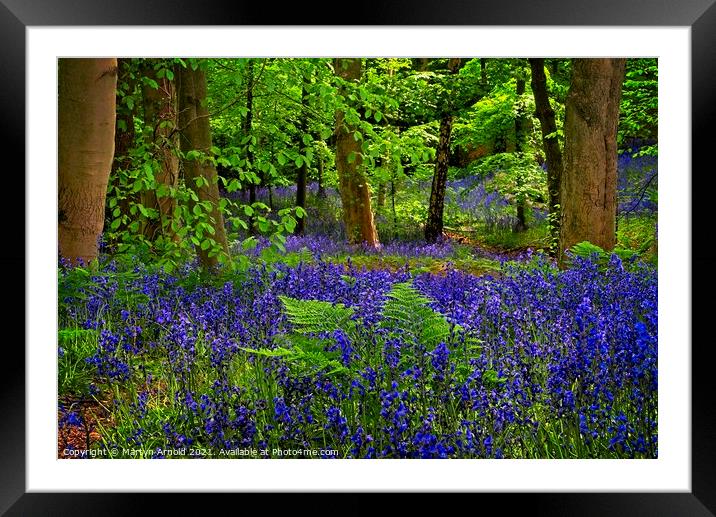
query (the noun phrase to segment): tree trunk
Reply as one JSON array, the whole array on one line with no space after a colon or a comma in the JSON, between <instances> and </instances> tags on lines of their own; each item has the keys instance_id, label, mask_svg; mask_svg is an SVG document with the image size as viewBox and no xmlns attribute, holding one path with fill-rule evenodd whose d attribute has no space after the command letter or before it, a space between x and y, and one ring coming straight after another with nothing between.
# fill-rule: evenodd
<instances>
[{"instance_id":1,"label":"tree trunk","mask_svg":"<svg viewBox=\"0 0 716 517\"><path fill-rule=\"evenodd\" d=\"M547 176L549 196L549 211L550 215L552 240L557 241L559 237L560 207L560 184L563 171L563 161L557 133L555 114L551 106L548 93L543 58L529 58L531 70L531 84L535 102L537 117L540 121L543 145L547 166Z\"/></svg>"},{"instance_id":2,"label":"tree trunk","mask_svg":"<svg viewBox=\"0 0 716 517\"><path fill-rule=\"evenodd\" d=\"M345 228L348 243L364 243L372 247L380 247L372 211L370 189L364 169L360 141L356 140L354 136L356 128L345 120L345 113L339 109L336 113L336 166L339 178L339 185L342 203ZM346 81L359 81L361 74L361 58L335 58L334 63L334 70L337 75Z\"/></svg>"},{"instance_id":3,"label":"tree trunk","mask_svg":"<svg viewBox=\"0 0 716 517\"><path fill-rule=\"evenodd\" d=\"M625 59L573 59L572 77L566 104L565 127L565 168L561 187L562 215L559 252L559 264L564 265L564 252L573 245L582 241L588 241L608 251L614 249L615 239L617 164L617 147L616 140L622 83L624 78Z\"/></svg>"},{"instance_id":4,"label":"tree trunk","mask_svg":"<svg viewBox=\"0 0 716 517\"><path fill-rule=\"evenodd\" d=\"M485 91L485 95L488 82L487 73L487 58L480 58L480 83Z\"/></svg>"},{"instance_id":5,"label":"tree trunk","mask_svg":"<svg viewBox=\"0 0 716 517\"><path fill-rule=\"evenodd\" d=\"M305 160L297 172L297 183L296 206L305 209L306 203L306 193L307 183L308 165ZM308 135L308 94L304 78L304 82L302 89L301 104L302 108L300 133L301 142L304 135ZM302 236L305 232L305 217L298 218L295 233Z\"/></svg>"},{"instance_id":6,"label":"tree trunk","mask_svg":"<svg viewBox=\"0 0 716 517\"><path fill-rule=\"evenodd\" d=\"M396 194L396 190L395 181L394 177L391 177L390 183L391 187L391 204L393 219L393 226L395 227L397 224L397 216L395 198Z\"/></svg>"},{"instance_id":7,"label":"tree trunk","mask_svg":"<svg viewBox=\"0 0 716 517\"><path fill-rule=\"evenodd\" d=\"M384 181L380 181L378 185L377 200L377 206L382 208L385 204L386 188L386 184Z\"/></svg>"},{"instance_id":8,"label":"tree trunk","mask_svg":"<svg viewBox=\"0 0 716 517\"><path fill-rule=\"evenodd\" d=\"M253 92L254 82L253 67L254 63L252 59L247 60L245 80L246 80L246 106L247 112L244 120L243 129L244 136L247 137L251 136L253 113ZM254 158L253 153L250 148L252 142L248 141L246 144L246 154L247 166L249 170L253 170L253 164ZM256 184L251 180L248 185L249 193L249 204L252 205L256 202ZM249 216L249 234L255 234L254 221L254 215Z\"/></svg>"},{"instance_id":9,"label":"tree trunk","mask_svg":"<svg viewBox=\"0 0 716 517\"><path fill-rule=\"evenodd\" d=\"M155 180L158 186L163 185L176 188L178 184L178 174L179 160L176 150L178 146L178 135L175 131L177 116L177 102L174 82L165 76L161 78L157 77L157 70L155 66L160 64L160 60L152 59L146 61L145 75L157 82L159 88L153 88L145 83L142 87L145 126L151 128L151 133L147 135L148 142L153 150L154 155L159 164L159 169L155 171ZM175 240L176 235L172 230L171 223L176 205L175 199L168 196L158 197L155 191L143 192L142 203L146 207L157 211L158 218L147 221L143 229L143 235L152 242L161 236Z\"/></svg>"},{"instance_id":10,"label":"tree trunk","mask_svg":"<svg viewBox=\"0 0 716 517\"><path fill-rule=\"evenodd\" d=\"M177 66L179 109L179 120L181 148L184 155L191 151L195 150L208 155L212 145L208 111L206 105L206 73L200 68L194 70L189 66L185 67ZM213 165L203 157L187 160L185 156L183 163L186 185L196 192L200 202L210 201L213 207L209 213L210 223L214 230L214 235L204 232L201 239L214 238L228 257L228 249L223 216L218 207L219 197L217 172ZM210 256L211 248L203 251L199 245L196 247L202 266L208 269L214 268L219 264L218 255ZM203 178L202 185L197 187L196 178ZM194 209L195 203L190 203L190 209Z\"/></svg>"},{"instance_id":11,"label":"tree trunk","mask_svg":"<svg viewBox=\"0 0 716 517\"><path fill-rule=\"evenodd\" d=\"M134 145L135 136L134 117L136 110L136 104L132 103L130 107L120 105L121 99L118 95L116 104L115 150L109 180L109 193L116 191L116 195L121 196L117 205L121 215L129 216L129 209L131 201L136 201L136 195L130 193L121 187L120 170L126 171L130 168L132 161L129 154ZM117 60L118 64L118 78L117 89L122 91L123 96L133 96L136 85L136 80L133 76L133 68L132 59L122 58ZM110 221L116 218L111 215L114 208L105 207L105 222ZM121 223L116 232L123 232L127 225Z\"/></svg>"},{"instance_id":12,"label":"tree trunk","mask_svg":"<svg viewBox=\"0 0 716 517\"><path fill-rule=\"evenodd\" d=\"M436 163L434 175L432 183L428 215L425 227L425 240L429 243L434 243L442 236L443 224L444 201L447 178L450 144L450 139L453 117L452 113L448 112L442 115L440 125L439 140L436 155ZM450 73L456 73L460 66L461 58L450 58L448 65Z\"/></svg>"},{"instance_id":13,"label":"tree trunk","mask_svg":"<svg viewBox=\"0 0 716 517\"><path fill-rule=\"evenodd\" d=\"M109 176L113 161L116 114L117 58L80 59L72 58L60 58L58 68L58 220L59 255L73 264L88 263L98 256L98 240L103 230L105 201Z\"/></svg>"},{"instance_id":14,"label":"tree trunk","mask_svg":"<svg viewBox=\"0 0 716 517\"><path fill-rule=\"evenodd\" d=\"M516 84L517 106L515 120L515 151L522 152L526 150L527 124L521 97L525 92L526 86L526 80L521 76L517 78ZM526 220L526 202L525 195L519 194L517 197L517 220L514 231L518 233L523 232L528 228ZM519 185L521 187L523 183L522 176L518 177ZM520 64L520 76L522 72L522 67Z\"/></svg>"},{"instance_id":15,"label":"tree trunk","mask_svg":"<svg viewBox=\"0 0 716 517\"><path fill-rule=\"evenodd\" d=\"M317 157L318 179L318 198L322 199L326 197L325 187L323 182L324 168L323 155L319 152Z\"/></svg>"}]
</instances>

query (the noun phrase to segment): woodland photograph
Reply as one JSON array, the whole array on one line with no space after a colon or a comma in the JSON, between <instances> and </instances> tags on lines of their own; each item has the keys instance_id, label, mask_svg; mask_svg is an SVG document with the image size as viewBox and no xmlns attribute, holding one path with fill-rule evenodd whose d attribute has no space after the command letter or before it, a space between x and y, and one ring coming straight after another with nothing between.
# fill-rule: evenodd
<instances>
[{"instance_id":1,"label":"woodland photograph","mask_svg":"<svg viewBox=\"0 0 716 517\"><path fill-rule=\"evenodd\" d=\"M57 457L61 459L349 459L353 458L548 459L653 459L658 457L658 229L658 63L656 58L462 57L58 58L57 269Z\"/></svg>"}]
</instances>

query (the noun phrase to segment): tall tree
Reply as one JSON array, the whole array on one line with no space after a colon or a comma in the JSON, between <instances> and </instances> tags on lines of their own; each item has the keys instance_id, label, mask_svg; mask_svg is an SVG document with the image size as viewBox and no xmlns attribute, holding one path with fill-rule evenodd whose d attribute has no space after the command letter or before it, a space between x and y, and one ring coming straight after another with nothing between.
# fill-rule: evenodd
<instances>
[{"instance_id":1,"label":"tall tree","mask_svg":"<svg viewBox=\"0 0 716 517\"><path fill-rule=\"evenodd\" d=\"M625 59L600 58L596 59L573 59L571 83L566 103L565 128L565 159L563 180L561 186L562 216L559 249L559 263L564 266L564 252L571 246L582 241L588 241L606 250L612 250L615 244L617 163L617 131L622 84L624 79Z\"/></svg>"},{"instance_id":2,"label":"tall tree","mask_svg":"<svg viewBox=\"0 0 716 517\"><path fill-rule=\"evenodd\" d=\"M524 100L523 96L526 89L526 84L525 71L521 60L519 60L517 65L516 76L516 88L515 125L515 151L519 153L525 152L527 149L528 118L525 112ZM518 192L516 203L517 221L514 228L515 232L522 232L527 229L526 212L526 198L524 193ZM522 191L523 183L523 179L522 175L517 175L518 190Z\"/></svg>"},{"instance_id":3,"label":"tall tree","mask_svg":"<svg viewBox=\"0 0 716 517\"><path fill-rule=\"evenodd\" d=\"M432 183L428 216L425 227L425 240L430 243L435 242L442 236L443 224L444 201L447 179L450 144L450 140L453 118L451 104L449 100L440 122L439 139L436 154L436 164ZM451 74L456 74L461 64L461 58L449 58L448 63L448 69Z\"/></svg>"},{"instance_id":4,"label":"tall tree","mask_svg":"<svg viewBox=\"0 0 716 517\"><path fill-rule=\"evenodd\" d=\"M560 184L563 171L563 160L557 132L555 113L551 106L547 86L544 59L540 58L529 58L531 73L531 85L534 97L537 117L540 122L543 146L546 160L550 218L552 222L551 229L553 241L557 241L559 237L560 205Z\"/></svg>"},{"instance_id":5,"label":"tall tree","mask_svg":"<svg viewBox=\"0 0 716 517\"><path fill-rule=\"evenodd\" d=\"M297 181L296 206L305 209L306 203L307 178L308 172L308 164L306 160L302 160L301 167L298 168L297 175ZM306 83L308 79L304 77L302 85L301 103L302 109L300 117L300 137L302 141L308 134L308 119L309 97ZM305 231L305 217L299 217L297 223L295 233L299 235L303 235Z\"/></svg>"},{"instance_id":6,"label":"tall tree","mask_svg":"<svg viewBox=\"0 0 716 517\"><path fill-rule=\"evenodd\" d=\"M157 186L177 187L178 183L179 158L177 152L179 134L175 131L177 122L177 101L173 74L164 60L148 59L145 63L144 72L149 81L145 81L142 86L142 94L145 126L147 130L146 138L153 150L159 167L154 171ZM149 221L143 228L143 235L150 240L154 240L161 236L174 239L176 235L172 230L171 223L176 205L175 199L170 196L158 196L156 190L147 190L142 194L142 205L156 212L158 217Z\"/></svg>"},{"instance_id":7,"label":"tall tree","mask_svg":"<svg viewBox=\"0 0 716 517\"><path fill-rule=\"evenodd\" d=\"M181 150L183 154L183 166L187 187L195 191L199 201L191 203L191 209L208 214L212 231L202 232L202 243L196 247L203 267L210 269L219 265L218 254L212 253L212 248L200 245L212 238L227 257L229 252L222 213L219 209L219 194L216 169L207 158L211 151L212 144L208 110L206 104L206 75L201 66L177 66L175 75L178 79L179 119ZM211 206L210 210L198 209L199 204L208 201Z\"/></svg>"},{"instance_id":8,"label":"tall tree","mask_svg":"<svg viewBox=\"0 0 716 517\"><path fill-rule=\"evenodd\" d=\"M103 230L105 201L109 176L113 160L116 113L117 58L94 58L90 59L60 58L58 68L58 231L60 256L75 264L79 262L88 263L98 256L98 239Z\"/></svg>"},{"instance_id":9,"label":"tall tree","mask_svg":"<svg viewBox=\"0 0 716 517\"><path fill-rule=\"evenodd\" d=\"M356 125L348 120L346 111L337 108L335 133L336 139L336 167L339 178L339 186L343 210L343 216L347 240L352 243L363 243L374 248L380 246L371 206L371 199L370 188L364 168L360 141L356 136ZM361 58L335 58L334 63L334 71L344 81L359 82L361 77ZM357 112L353 111L351 119L359 117ZM345 88L341 88L341 95L346 97Z\"/></svg>"},{"instance_id":10,"label":"tall tree","mask_svg":"<svg viewBox=\"0 0 716 517\"><path fill-rule=\"evenodd\" d=\"M245 76L246 94L246 114L243 123L243 128L244 138L248 139L251 135L253 120L254 75L254 60L249 58L246 64ZM247 167L253 171L254 159L251 141L246 141L246 155ZM252 181L249 182L249 204L256 203L256 184ZM249 220L249 232L253 234L255 231L253 214Z\"/></svg>"},{"instance_id":11,"label":"tall tree","mask_svg":"<svg viewBox=\"0 0 716 517\"><path fill-rule=\"evenodd\" d=\"M483 89L486 90L488 85L487 68L487 58L480 58L480 83Z\"/></svg>"}]
</instances>

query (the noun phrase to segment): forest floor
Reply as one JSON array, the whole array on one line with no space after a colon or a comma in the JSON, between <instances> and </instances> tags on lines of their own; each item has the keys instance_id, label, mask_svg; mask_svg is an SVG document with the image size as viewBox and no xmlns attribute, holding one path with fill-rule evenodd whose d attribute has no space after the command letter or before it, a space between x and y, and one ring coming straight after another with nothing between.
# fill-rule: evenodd
<instances>
[{"instance_id":1,"label":"forest floor","mask_svg":"<svg viewBox=\"0 0 716 517\"><path fill-rule=\"evenodd\" d=\"M190 263L171 273L135 259L126 263L104 256L96 271L60 270L60 387L57 442L58 458L104 457L116 447L124 458L136 447L146 457L162 457L164 448L205 447L209 458L235 447L317 447L327 443L343 457L502 457L515 458L654 457L656 449L656 275L653 266L634 262L578 260L570 270L562 272L528 235L499 246L450 229L442 242L392 241L370 250L322 235L289 236L280 252L265 238L256 238L252 246L231 248L237 261L243 254L247 268L209 276ZM307 322L321 327L313 337L296 338L297 321L287 303L315 312ZM356 326L325 327L346 320L345 310ZM416 342L406 340L406 332L416 332ZM581 348L596 338L600 347ZM432 331L444 336L433 343ZM389 299L400 305L389 310Z\"/></svg>"},{"instance_id":2,"label":"forest floor","mask_svg":"<svg viewBox=\"0 0 716 517\"><path fill-rule=\"evenodd\" d=\"M500 262L525 260L530 254L531 248L527 246L520 248L508 248L489 246L465 234L450 230L444 232L445 239L442 244L455 245L471 252L470 254L481 258L437 258L426 256L411 257L398 255L390 255L384 256L358 253L328 260L344 264L347 273L354 267L395 272L406 268L413 273L424 272L444 277L450 270L458 270L474 276L489 275L494 278L500 278ZM79 451L96 449L102 442L100 430L110 428L116 424L108 407L112 406L110 400L99 401L94 398L74 395L65 395L58 398L59 409L57 416L58 425L57 448L59 459L85 459ZM81 419L82 425L67 425L67 413L74 413Z\"/></svg>"}]
</instances>

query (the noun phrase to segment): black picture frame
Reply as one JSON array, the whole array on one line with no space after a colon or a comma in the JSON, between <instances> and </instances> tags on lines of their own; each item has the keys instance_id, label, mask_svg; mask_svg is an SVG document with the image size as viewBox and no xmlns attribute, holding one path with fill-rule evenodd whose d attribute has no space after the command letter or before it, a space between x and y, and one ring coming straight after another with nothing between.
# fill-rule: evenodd
<instances>
[{"instance_id":1,"label":"black picture frame","mask_svg":"<svg viewBox=\"0 0 716 517\"><path fill-rule=\"evenodd\" d=\"M523 505L533 515L716 515L716 429L712 397L716 387L708 354L714 340L705 326L709 321L716 254L708 243L711 225L713 171L708 162L716 135L716 0L683 0L677 3L660 0L521 0L471 4L455 0L433 2L395 1L384 5L362 1L355 15L321 21L321 13L338 13L335 5L305 4L285 5L268 13L264 4L225 3L213 0L178 6L170 0L125 0L121 2L105 0L0 0L0 111L2 115L3 147L20 159L14 171L25 170L23 148L25 133L25 30L27 26L64 25L242 25L321 24L390 25L683 26L692 27L692 170L699 172L692 175L692 279L699 280L692 283L692 491L688 493L652 493L478 494L470 504L479 513L489 501L508 509ZM149 494L26 493L25 478L25 354L15 340L4 340L4 366L0 380L0 436L3 449L0 455L0 513L11 515L75 515L85 512L95 515L125 515L157 498ZM25 231L19 224L3 229L3 238L19 244L0 250L0 264L8 271L27 271L24 251ZM24 213L25 188L24 176L7 168L4 182L18 194L13 198L21 206L13 213ZM351 511L374 511L365 494L349 494L340 506ZM189 494L175 494L161 502L163 513L186 508ZM303 506L308 498L295 495L285 501L286 508ZM411 494L408 504L417 508L424 504L421 494ZM20 287L11 302L17 311L24 311L24 304L17 303ZM224 496L212 495L212 504L227 504ZM276 512L277 498L271 498L271 509ZM14 315L17 323L25 313ZM690 171L682 171L687 182ZM671 345L688 347L687 342ZM699 189L693 188L697 177Z\"/></svg>"}]
</instances>

